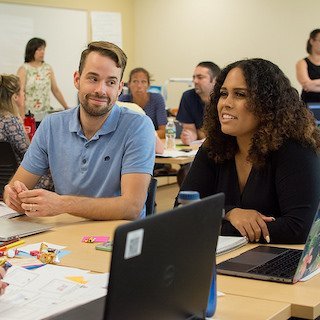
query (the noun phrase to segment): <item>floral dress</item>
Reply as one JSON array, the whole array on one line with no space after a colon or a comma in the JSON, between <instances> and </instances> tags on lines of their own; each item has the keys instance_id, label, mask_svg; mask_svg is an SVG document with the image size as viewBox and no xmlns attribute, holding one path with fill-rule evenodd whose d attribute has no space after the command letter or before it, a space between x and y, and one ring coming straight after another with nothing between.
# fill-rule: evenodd
<instances>
[{"instance_id":1,"label":"floral dress","mask_svg":"<svg viewBox=\"0 0 320 320\"><path fill-rule=\"evenodd\" d=\"M31 111L35 116L40 113L48 113L50 109L51 75L52 73L50 65L44 62L40 67L34 67L27 63L24 63L23 67L25 68L26 72L25 96L26 100L25 101L26 111Z\"/></svg>"},{"instance_id":2,"label":"floral dress","mask_svg":"<svg viewBox=\"0 0 320 320\"><path fill-rule=\"evenodd\" d=\"M0 114L0 141L9 142L11 145L15 154L18 163L20 164L27 149L29 145L29 142L25 134L22 123L19 117L17 117L11 114L6 115ZM54 190L51 174L47 174L49 175L42 176L39 181L35 188L41 188L49 190Z\"/></svg>"}]
</instances>

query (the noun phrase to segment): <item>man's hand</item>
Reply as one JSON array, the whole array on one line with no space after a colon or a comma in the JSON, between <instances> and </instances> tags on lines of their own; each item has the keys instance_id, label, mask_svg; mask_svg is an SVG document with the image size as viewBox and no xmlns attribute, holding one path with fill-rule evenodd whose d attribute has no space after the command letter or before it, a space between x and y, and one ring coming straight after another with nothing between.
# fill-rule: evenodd
<instances>
[{"instance_id":1,"label":"man's hand","mask_svg":"<svg viewBox=\"0 0 320 320\"><path fill-rule=\"evenodd\" d=\"M7 205L14 210L18 212L22 212L24 211L22 207L21 208L21 203L22 203L18 195L23 191L27 191L29 189L23 183L19 181L14 181L13 185L7 184L5 187L5 196L4 200Z\"/></svg>"},{"instance_id":2,"label":"man's hand","mask_svg":"<svg viewBox=\"0 0 320 320\"><path fill-rule=\"evenodd\" d=\"M61 196L53 192L48 191L43 189L35 189L31 190L21 191L18 196L21 202L21 206L25 211L26 215L33 217L54 216L63 213L63 211L59 210L61 203Z\"/></svg>"},{"instance_id":3,"label":"man's hand","mask_svg":"<svg viewBox=\"0 0 320 320\"><path fill-rule=\"evenodd\" d=\"M239 231L241 235L246 237L252 242L258 242L262 235L268 244L270 241L270 237L266 222L274 221L274 217L268 217L262 214L255 210L249 210L237 208L234 208L226 214L226 219Z\"/></svg>"},{"instance_id":4,"label":"man's hand","mask_svg":"<svg viewBox=\"0 0 320 320\"><path fill-rule=\"evenodd\" d=\"M187 129L183 129L180 136L181 139L183 144L188 145L190 145L193 141L197 140L197 132L195 132L191 130Z\"/></svg>"}]
</instances>

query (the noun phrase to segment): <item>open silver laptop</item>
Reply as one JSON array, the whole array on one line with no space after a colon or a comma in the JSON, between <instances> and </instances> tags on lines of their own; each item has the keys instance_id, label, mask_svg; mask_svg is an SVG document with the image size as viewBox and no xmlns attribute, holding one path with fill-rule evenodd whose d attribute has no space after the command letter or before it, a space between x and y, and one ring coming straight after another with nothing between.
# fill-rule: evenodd
<instances>
[{"instance_id":1,"label":"open silver laptop","mask_svg":"<svg viewBox=\"0 0 320 320\"><path fill-rule=\"evenodd\" d=\"M217 271L219 274L230 275L249 278L279 282L290 283L295 283L303 278L320 268L320 211L318 208L305 245L304 250L282 248L270 246L259 246L245 252L236 257L227 260L217 265Z\"/></svg>"},{"instance_id":2,"label":"open silver laptop","mask_svg":"<svg viewBox=\"0 0 320 320\"><path fill-rule=\"evenodd\" d=\"M50 227L52 226L46 224L44 225L36 223L28 222L24 221L20 221L9 219L1 218L0 221L0 241L8 241L17 238L19 238L46 231L53 227Z\"/></svg>"},{"instance_id":3,"label":"open silver laptop","mask_svg":"<svg viewBox=\"0 0 320 320\"><path fill-rule=\"evenodd\" d=\"M50 319L70 320L75 319L106 319L110 320L137 319L167 320L192 319L205 319L206 310L215 259L216 246L219 233L224 202L224 194L218 194L194 203L176 208L165 213L160 213L135 222L128 223L117 228L115 234L107 296L99 299L56 316Z\"/></svg>"}]
</instances>

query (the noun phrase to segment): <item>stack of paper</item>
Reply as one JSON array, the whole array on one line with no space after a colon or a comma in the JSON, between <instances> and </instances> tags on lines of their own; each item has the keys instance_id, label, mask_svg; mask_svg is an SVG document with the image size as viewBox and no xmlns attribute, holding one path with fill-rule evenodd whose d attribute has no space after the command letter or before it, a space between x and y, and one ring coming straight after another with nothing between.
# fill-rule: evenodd
<instances>
[{"instance_id":1,"label":"stack of paper","mask_svg":"<svg viewBox=\"0 0 320 320\"><path fill-rule=\"evenodd\" d=\"M216 253L218 255L224 254L228 252L232 251L248 243L248 241L246 237L239 237L223 236L219 236L218 241Z\"/></svg>"},{"instance_id":2,"label":"stack of paper","mask_svg":"<svg viewBox=\"0 0 320 320\"><path fill-rule=\"evenodd\" d=\"M186 152L187 151L171 150L165 150L164 153L160 154L156 154L157 157L177 158L178 157L192 157L196 155L197 151L198 150L193 150Z\"/></svg>"},{"instance_id":3,"label":"stack of paper","mask_svg":"<svg viewBox=\"0 0 320 320\"><path fill-rule=\"evenodd\" d=\"M46 318L58 313L99 298L106 295L107 291L108 274L90 274L89 271L52 265L47 265L31 271L14 266L8 269L7 273L4 278L4 281L10 284L6 289L5 293L0 300L0 308L1 312L0 319L13 320L17 320L21 319L28 320L38 320Z\"/></svg>"}]
</instances>

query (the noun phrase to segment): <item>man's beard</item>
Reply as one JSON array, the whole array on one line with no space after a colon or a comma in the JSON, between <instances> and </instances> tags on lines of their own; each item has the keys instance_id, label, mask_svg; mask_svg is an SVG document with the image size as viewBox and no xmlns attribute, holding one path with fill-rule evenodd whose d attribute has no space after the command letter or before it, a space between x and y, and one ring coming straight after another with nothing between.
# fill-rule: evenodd
<instances>
[{"instance_id":1,"label":"man's beard","mask_svg":"<svg viewBox=\"0 0 320 320\"><path fill-rule=\"evenodd\" d=\"M84 110L87 114L93 117L99 117L108 114L111 110L113 106L109 97L96 95L92 94L86 94L84 97L83 101L81 102L80 103ZM88 100L91 96L92 97L106 100L105 105L97 106L92 106L88 101Z\"/></svg>"},{"instance_id":2,"label":"man's beard","mask_svg":"<svg viewBox=\"0 0 320 320\"><path fill-rule=\"evenodd\" d=\"M202 92L201 88L199 87L194 87L194 89L197 94L201 94Z\"/></svg>"}]
</instances>

